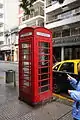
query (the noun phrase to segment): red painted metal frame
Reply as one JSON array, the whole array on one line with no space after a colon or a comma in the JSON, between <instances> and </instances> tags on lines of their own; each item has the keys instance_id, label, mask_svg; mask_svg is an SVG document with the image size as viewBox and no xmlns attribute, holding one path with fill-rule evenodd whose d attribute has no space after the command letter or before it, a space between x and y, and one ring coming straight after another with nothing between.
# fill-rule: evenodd
<instances>
[{"instance_id":1,"label":"red painted metal frame","mask_svg":"<svg viewBox=\"0 0 80 120\"><path fill-rule=\"evenodd\" d=\"M33 104L33 105L45 100L51 98L52 96L52 35L51 31L48 30L48 29L41 27L25 27L27 28L23 28L19 33L19 98L31 104ZM38 47L39 42L44 42L45 44L45 42L50 44L50 50L49 48L50 52L49 51L50 59L50 66L47 67L50 67L50 71L49 86L50 87L49 90L43 92L39 92L39 86L38 82L39 82L38 78L39 72L38 74L39 64L38 66L39 58L39 45ZM23 76L22 63L23 62L22 57L22 43L31 43L31 81L30 81L31 83L29 87L23 85L23 78L24 80ZM50 37L46 37L35 34L38 32L45 33L50 35ZM22 37L20 36L27 33L31 32L32 32L32 35Z\"/></svg>"}]
</instances>

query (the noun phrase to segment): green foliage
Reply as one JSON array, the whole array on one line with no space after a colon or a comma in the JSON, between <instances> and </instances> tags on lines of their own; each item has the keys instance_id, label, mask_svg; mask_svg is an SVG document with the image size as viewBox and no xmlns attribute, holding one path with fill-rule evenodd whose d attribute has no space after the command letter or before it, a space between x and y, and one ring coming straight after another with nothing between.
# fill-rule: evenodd
<instances>
[{"instance_id":1,"label":"green foliage","mask_svg":"<svg viewBox=\"0 0 80 120\"><path fill-rule=\"evenodd\" d=\"M31 8L33 5L33 3L37 0L20 0L20 6L24 11L24 15L30 15L30 13L34 10Z\"/></svg>"}]
</instances>

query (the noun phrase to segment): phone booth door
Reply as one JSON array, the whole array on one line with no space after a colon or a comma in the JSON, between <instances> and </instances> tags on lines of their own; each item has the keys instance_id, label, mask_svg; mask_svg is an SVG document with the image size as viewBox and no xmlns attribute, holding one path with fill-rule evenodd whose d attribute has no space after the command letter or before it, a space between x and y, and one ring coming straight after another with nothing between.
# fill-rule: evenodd
<instances>
[{"instance_id":1,"label":"phone booth door","mask_svg":"<svg viewBox=\"0 0 80 120\"><path fill-rule=\"evenodd\" d=\"M31 53L32 49L31 51L32 47L31 41L25 41L27 42L24 41L20 43L20 56L19 60L20 58L19 64L20 76L21 76L19 80L21 81L19 81L20 85L20 91L23 91L21 92L23 93L20 92L21 96L26 96L27 94L27 98L29 102L31 98L31 96L32 95L31 92L32 92L31 87L31 62L32 64L31 59L32 54Z\"/></svg>"},{"instance_id":2,"label":"phone booth door","mask_svg":"<svg viewBox=\"0 0 80 120\"><path fill-rule=\"evenodd\" d=\"M42 96L40 97L41 99L42 100L48 97L50 96L48 94L50 94L51 97L52 92L51 94L51 92L49 93L50 88L51 90L52 88L51 83L52 85L51 81L52 77L51 79L52 75L49 73L51 73L51 69L52 69L50 65L50 61L51 63L52 61L50 57L50 43L49 42L45 42L41 41L43 42L39 42L38 46L39 52L38 51L39 55L39 60L38 67L39 65L38 70L38 78L39 82L38 80L39 89L39 93L42 93L40 95ZM48 92L48 93L47 95L47 90Z\"/></svg>"}]
</instances>

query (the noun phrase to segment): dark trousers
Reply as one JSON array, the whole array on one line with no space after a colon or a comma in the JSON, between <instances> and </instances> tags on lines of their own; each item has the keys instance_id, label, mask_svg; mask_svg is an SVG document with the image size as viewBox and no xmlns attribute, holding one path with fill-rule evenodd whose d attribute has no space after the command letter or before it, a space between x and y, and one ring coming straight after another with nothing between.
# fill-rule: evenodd
<instances>
[{"instance_id":1,"label":"dark trousers","mask_svg":"<svg viewBox=\"0 0 80 120\"><path fill-rule=\"evenodd\" d=\"M79 119L73 118L73 120L77 120Z\"/></svg>"}]
</instances>

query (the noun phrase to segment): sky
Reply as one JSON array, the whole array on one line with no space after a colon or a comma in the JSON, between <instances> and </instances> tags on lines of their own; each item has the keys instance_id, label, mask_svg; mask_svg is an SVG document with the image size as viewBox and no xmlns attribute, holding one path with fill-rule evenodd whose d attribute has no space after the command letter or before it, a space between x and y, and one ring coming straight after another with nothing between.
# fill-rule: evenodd
<instances>
[{"instance_id":1,"label":"sky","mask_svg":"<svg viewBox=\"0 0 80 120\"><path fill-rule=\"evenodd\" d=\"M10 29L15 27L18 26L18 0L4 0L4 6L5 4L4 9L4 17L5 29Z\"/></svg>"}]
</instances>

